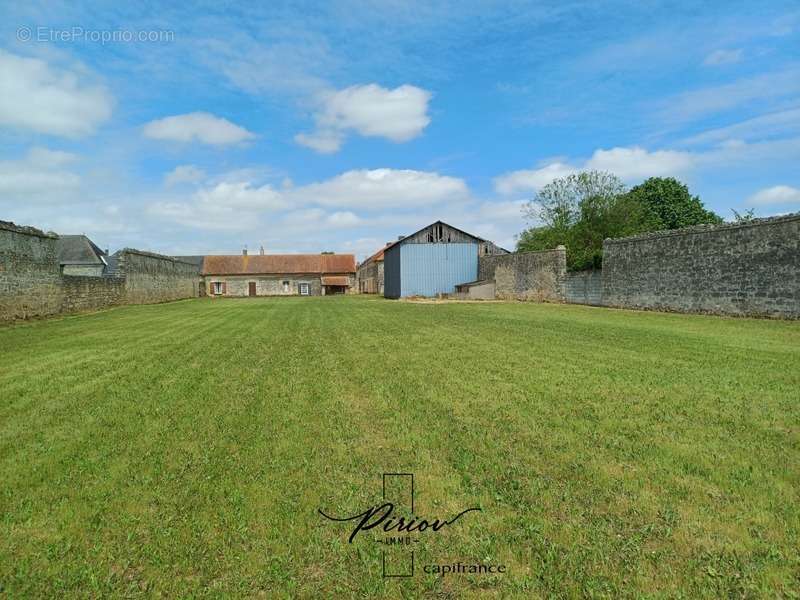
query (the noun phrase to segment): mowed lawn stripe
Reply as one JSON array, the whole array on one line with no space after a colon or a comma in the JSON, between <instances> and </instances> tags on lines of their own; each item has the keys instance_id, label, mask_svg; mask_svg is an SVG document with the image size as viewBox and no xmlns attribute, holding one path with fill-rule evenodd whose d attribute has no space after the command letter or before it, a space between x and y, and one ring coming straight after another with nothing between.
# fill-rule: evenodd
<instances>
[{"instance_id":1,"label":"mowed lawn stripe","mask_svg":"<svg viewBox=\"0 0 800 600\"><path fill-rule=\"evenodd\" d=\"M88 594L240 595L377 597L686 594L694 596L753 595L793 588L797 576L798 496L798 389L800 327L795 323L619 311L570 306L510 304L420 304L359 298L201 300L139 307L0 329L0 384L14 393L0 405L0 466L9 484L1 495L0 584L17 595ZM381 472L404 469L417 474L418 513L436 518L478 503L484 511L438 538L427 537L417 546L419 563L452 560L504 562L511 568L505 577L423 576L407 581L381 580L378 546L369 535L351 546L344 528L319 519L317 507L343 515L379 500Z\"/></svg>"}]
</instances>

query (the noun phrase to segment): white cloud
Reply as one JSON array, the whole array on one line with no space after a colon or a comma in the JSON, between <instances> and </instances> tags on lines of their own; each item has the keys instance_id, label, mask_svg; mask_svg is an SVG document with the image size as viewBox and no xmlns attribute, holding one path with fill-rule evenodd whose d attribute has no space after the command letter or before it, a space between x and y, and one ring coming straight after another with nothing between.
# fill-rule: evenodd
<instances>
[{"instance_id":1,"label":"white cloud","mask_svg":"<svg viewBox=\"0 0 800 600\"><path fill-rule=\"evenodd\" d=\"M74 162L79 158L75 154L63 151L53 150L43 147L32 147L29 151L27 157L27 161L32 164L42 167L60 167Z\"/></svg>"},{"instance_id":2,"label":"white cloud","mask_svg":"<svg viewBox=\"0 0 800 600\"><path fill-rule=\"evenodd\" d=\"M430 172L410 170L383 169L347 171L327 181L294 188L293 196L328 206L365 208L374 209L392 207L409 207L430 205L440 202L467 198L469 194L467 186L463 180Z\"/></svg>"},{"instance_id":3,"label":"white cloud","mask_svg":"<svg viewBox=\"0 0 800 600\"><path fill-rule=\"evenodd\" d=\"M310 134L302 133L295 136L295 141L323 153L330 153L338 150L348 132L354 132L367 137L381 137L397 143L406 142L420 135L430 121L427 111L431 95L429 91L407 84L393 89L387 89L375 84L353 86L334 92L325 92L319 95L320 108L315 115L317 130Z\"/></svg>"},{"instance_id":4,"label":"white cloud","mask_svg":"<svg viewBox=\"0 0 800 600\"><path fill-rule=\"evenodd\" d=\"M252 229L266 226L279 227L283 236L293 231L307 235L309 231L346 229L370 224L378 226L397 225L400 215L364 219L350 209L380 210L387 208L407 208L419 210L441 207L445 202L457 207L469 201L469 190L463 180L430 172L384 169L349 171L328 180L307 185L276 188L268 184L258 186L251 180L208 180L191 194L154 199L147 208L148 214L154 218L200 229L236 231Z\"/></svg>"},{"instance_id":5,"label":"white cloud","mask_svg":"<svg viewBox=\"0 0 800 600\"><path fill-rule=\"evenodd\" d=\"M724 170L737 169L746 169L752 173L761 169L767 173L773 173L782 165L794 166L800 158L800 136L752 142L735 139L728 139L708 151L691 154L696 158L696 167L699 171L720 170L717 176L725 176Z\"/></svg>"},{"instance_id":6,"label":"white cloud","mask_svg":"<svg viewBox=\"0 0 800 600\"><path fill-rule=\"evenodd\" d=\"M235 211L225 206L202 205L189 201L158 201L148 205L146 212L157 219L176 223L185 227L215 231L242 231L256 228L258 224L251 216L240 211Z\"/></svg>"},{"instance_id":7,"label":"white cloud","mask_svg":"<svg viewBox=\"0 0 800 600\"><path fill-rule=\"evenodd\" d=\"M326 222L332 226L338 228L354 227L359 225L362 221L359 217L352 212L348 211L339 211L331 214L326 217Z\"/></svg>"},{"instance_id":8,"label":"white cloud","mask_svg":"<svg viewBox=\"0 0 800 600\"><path fill-rule=\"evenodd\" d=\"M585 170L609 171L624 180L631 182L654 176L674 176L684 173L693 167L696 158L691 153L679 151L665 150L650 152L643 148L636 146L628 148L618 147L607 150L597 149L590 158L581 164L573 165L562 162L555 162L536 169L515 171L500 176L495 179L495 188L499 193L508 194L524 191L536 191L554 179Z\"/></svg>"},{"instance_id":9,"label":"white cloud","mask_svg":"<svg viewBox=\"0 0 800 600\"><path fill-rule=\"evenodd\" d=\"M204 180L206 176L205 172L201 169L193 165L180 165L165 175L165 183L168 187L184 183L198 183Z\"/></svg>"},{"instance_id":10,"label":"white cloud","mask_svg":"<svg viewBox=\"0 0 800 600\"><path fill-rule=\"evenodd\" d=\"M521 222L523 218L523 208L527 202L524 201L488 201L481 204L476 211L476 217L494 222L501 221Z\"/></svg>"},{"instance_id":11,"label":"white cloud","mask_svg":"<svg viewBox=\"0 0 800 600\"><path fill-rule=\"evenodd\" d=\"M741 60L743 53L742 49L718 49L707 55L703 62L704 65L709 66L718 66L737 63Z\"/></svg>"},{"instance_id":12,"label":"white cloud","mask_svg":"<svg viewBox=\"0 0 800 600\"><path fill-rule=\"evenodd\" d=\"M282 221L282 225L297 230L312 231L353 228L360 225L365 222L351 211L340 211L329 213L320 208L309 208L291 212L285 215Z\"/></svg>"},{"instance_id":13,"label":"white cloud","mask_svg":"<svg viewBox=\"0 0 800 600\"><path fill-rule=\"evenodd\" d=\"M61 200L78 189L81 182L80 176L72 172L64 170L63 166L77 160L76 155L60 151L54 151L40 147L35 147L30 149L25 158L14 161L0 161L0 193L17 199L24 198L45 202Z\"/></svg>"},{"instance_id":14,"label":"white cloud","mask_svg":"<svg viewBox=\"0 0 800 600\"><path fill-rule=\"evenodd\" d=\"M796 203L800 204L800 189L785 185L778 185L773 187L767 188L759 191L750 197L749 201L756 205L770 205Z\"/></svg>"},{"instance_id":15,"label":"white cloud","mask_svg":"<svg viewBox=\"0 0 800 600\"><path fill-rule=\"evenodd\" d=\"M679 94L664 100L662 104L662 116L668 120L679 121L689 121L708 115L750 104L765 106L767 101L792 96L800 92L800 67L795 65L783 70L738 80L732 83L707 87Z\"/></svg>"},{"instance_id":16,"label":"white cloud","mask_svg":"<svg viewBox=\"0 0 800 600\"><path fill-rule=\"evenodd\" d=\"M186 114L172 116L152 121L146 124L143 131L145 136L154 139L182 142L198 141L209 145L229 145L239 143L256 138L255 134L225 119L206 112L195 112Z\"/></svg>"},{"instance_id":17,"label":"white cloud","mask_svg":"<svg viewBox=\"0 0 800 600\"><path fill-rule=\"evenodd\" d=\"M147 207L148 214L157 218L200 229L230 231L253 229L259 227L263 214L281 211L291 206L282 193L267 185L258 186L246 181L219 182L218 184L196 190L189 198L159 200L152 203Z\"/></svg>"},{"instance_id":18,"label":"white cloud","mask_svg":"<svg viewBox=\"0 0 800 600\"><path fill-rule=\"evenodd\" d=\"M196 202L210 206L221 206L248 210L271 211L288 208L288 203L281 193L269 185L255 186L249 182L222 182L211 188L198 190L195 194Z\"/></svg>"},{"instance_id":19,"label":"white cloud","mask_svg":"<svg viewBox=\"0 0 800 600\"><path fill-rule=\"evenodd\" d=\"M668 176L674 176L689 170L693 164L693 156L688 152L665 150L650 152L638 146L627 148L618 147L608 150L597 149L582 169L608 171L627 181L632 181L649 177Z\"/></svg>"},{"instance_id":20,"label":"white cloud","mask_svg":"<svg viewBox=\"0 0 800 600\"><path fill-rule=\"evenodd\" d=\"M765 139L774 136L783 136L800 133L800 107L798 107L762 115L723 127L712 129L693 136L682 141L683 145L695 145L733 140Z\"/></svg>"},{"instance_id":21,"label":"white cloud","mask_svg":"<svg viewBox=\"0 0 800 600\"><path fill-rule=\"evenodd\" d=\"M227 78L232 84L249 93L272 97L276 94L309 96L327 87L325 79L338 67L337 61L333 56L326 36L314 32L304 25L294 24L272 29L265 23L276 19L275 11L270 11L269 19L260 20L259 35L255 38L239 27L221 33L217 30L203 40L197 42L196 55L204 62Z\"/></svg>"},{"instance_id":22,"label":"white cloud","mask_svg":"<svg viewBox=\"0 0 800 600\"><path fill-rule=\"evenodd\" d=\"M73 138L89 135L111 115L113 101L109 92L101 85L87 83L79 75L78 71L53 67L40 59L23 57L0 50L0 126L30 130L40 133Z\"/></svg>"},{"instance_id":23,"label":"white cloud","mask_svg":"<svg viewBox=\"0 0 800 600\"><path fill-rule=\"evenodd\" d=\"M495 188L500 194L509 194L525 190L536 190L551 182L554 179L567 176L568 175L577 172L578 168L559 162L554 162L537 169L513 171L499 176L494 180Z\"/></svg>"},{"instance_id":24,"label":"white cloud","mask_svg":"<svg viewBox=\"0 0 800 600\"><path fill-rule=\"evenodd\" d=\"M340 132L332 131L321 131L309 134L301 133L295 135L294 140L299 144L310 148L322 154L328 154L338 152L345 137Z\"/></svg>"}]
</instances>

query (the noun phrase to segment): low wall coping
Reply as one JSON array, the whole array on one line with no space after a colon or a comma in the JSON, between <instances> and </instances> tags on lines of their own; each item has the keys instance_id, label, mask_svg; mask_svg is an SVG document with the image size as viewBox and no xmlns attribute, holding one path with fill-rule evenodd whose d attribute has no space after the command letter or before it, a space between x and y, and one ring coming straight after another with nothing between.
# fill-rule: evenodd
<instances>
[{"instance_id":1,"label":"low wall coping","mask_svg":"<svg viewBox=\"0 0 800 600\"><path fill-rule=\"evenodd\" d=\"M644 233L622 238L606 238L603 244L621 244L638 241L678 236L691 235L756 227L800 220L800 213L794 213L786 215L754 219L750 221L739 223L705 224L672 230L666 230Z\"/></svg>"},{"instance_id":2,"label":"low wall coping","mask_svg":"<svg viewBox=\"0 0 800 600\"><path fill-rule=\"evenodd\" d=\"M562 251L566 251L566 247L562 245L555 248L542 250L526 250L511 252L504 254L483 255L479 258L499 258L512 256L516 256L526 254L538 254L558 252Z\"/></svg>"},{"instance_id":3,"label":"low wall coping","mask_svg":"<svg viewBox=\"0 0 800 600\"><path fill-rule=\"evenodd\" d=\"M0 220L0 229L28 235L51 239L58 239L58 235L52 232L45 232L34 227L17 225L14 223Z\"/></svg>"},{"instance_id":4,"label":"low wall coping","mask_svg":"<svg viewBox=\"0 0 800 600\"><path fill-rule=\"evenodd\" d=\"M123 248L116 253L119 254L134 254L147 257L165 260L176 263L186 264L195 267L195 264L169 256L147 251L130 248Z\"/></svg>"}]
</instances>

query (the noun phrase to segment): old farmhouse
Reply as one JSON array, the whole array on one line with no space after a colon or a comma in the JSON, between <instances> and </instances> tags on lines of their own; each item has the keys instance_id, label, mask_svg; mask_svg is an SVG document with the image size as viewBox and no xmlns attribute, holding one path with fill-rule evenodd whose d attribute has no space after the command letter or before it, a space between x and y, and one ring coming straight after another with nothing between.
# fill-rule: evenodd
<instances>
[{"instance_id":1,"label":"old farmhouse","mask_svg":"<svg viewBox=\"0 0 800 600\"><path fill-rule=\"evenodd\" d=\"M413 296L434 296L454 293L457 285L475 281L478 275L478 257L484 255L509 253L492 242L460 230L441 221L438 221L389 245L383 250L384 268L384 297L397 298Z\"/></svg>"},{"instance_id":2,"label":"old farmhouse","mask_svg":"<svg viewBox=\"0 0 800 600\"><path fill-rule=\"evenodd\" d=\"M368 258L358 265L357 274L358 289L359 293L384 295L384 249L392 244L387 244L386 246Z\"/></svg>"},{"instance_id":3,"label":"old farmhouse","mask_svg":"<svg viewBox=\"0 0 800 600\"><path fill-rule=\"evenodd\" d=\"M241 255L210 255L203 258L201 271L206 293L211 296L313 296L350 293L354 286L356 270L355 256L351 254L321 254L249 255L245 252Z\"/></svg>"}]
</instances>

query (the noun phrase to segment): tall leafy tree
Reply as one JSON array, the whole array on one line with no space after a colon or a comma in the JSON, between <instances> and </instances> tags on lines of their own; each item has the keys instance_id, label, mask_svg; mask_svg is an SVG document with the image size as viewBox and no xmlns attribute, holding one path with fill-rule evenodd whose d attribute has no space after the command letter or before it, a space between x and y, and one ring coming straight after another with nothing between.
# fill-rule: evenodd
<instances>
[{"instance_id":1,"label":"tall leafy tree","mask_svg":"<svg viewBox=\"0 0 800 600\"><path fill-rule=\"evenodd\" d=\"M603 239L622 237L649 231L680 228L694 225L723 222L719 216L705 208L699 198L690 194L687 186L673 178L651 178L627 191L622 182L614 175L606 172L588 171L557 179L545 186L525 206L524 215L536 225L520 233L517 244L518 251L549 249L561 244L567 246L567 265L571 270L600 267L602 260Z\"/></svg>"},{"instance_id":2,"label":"tall leafy tree","mask_svg":"<svg viewBox=\"0 0 800 600\"><path fill-rule=\"evenodd\" d=\"M649 214L648 219L653 230L677 229L694 225L721 223L723 218L706 209L698 196L691 196L687 186L674 178L666 178L652 177L631 189L628 193L629 198L639 203L646 208Z\"/></svg>"},{"instance_id":3,"label":"tall leafy tree","mask_svg":"<svg viewBox=\"0 0 800 600\"><path fill-rule=\"evenodd\" d=\"M579 269L599 266L602 258L602 241L607 237L618 237L638 232L642 230L647 215L640 205L626 197L626 188L619 178L607 172L587 171L556 179L542 188L525 206L524 215L536 225L526 230L519 236L517 246L518 250L544 250L562 244L567 247L567 260L569 269Z\"/></svg>"}]
</instances>

